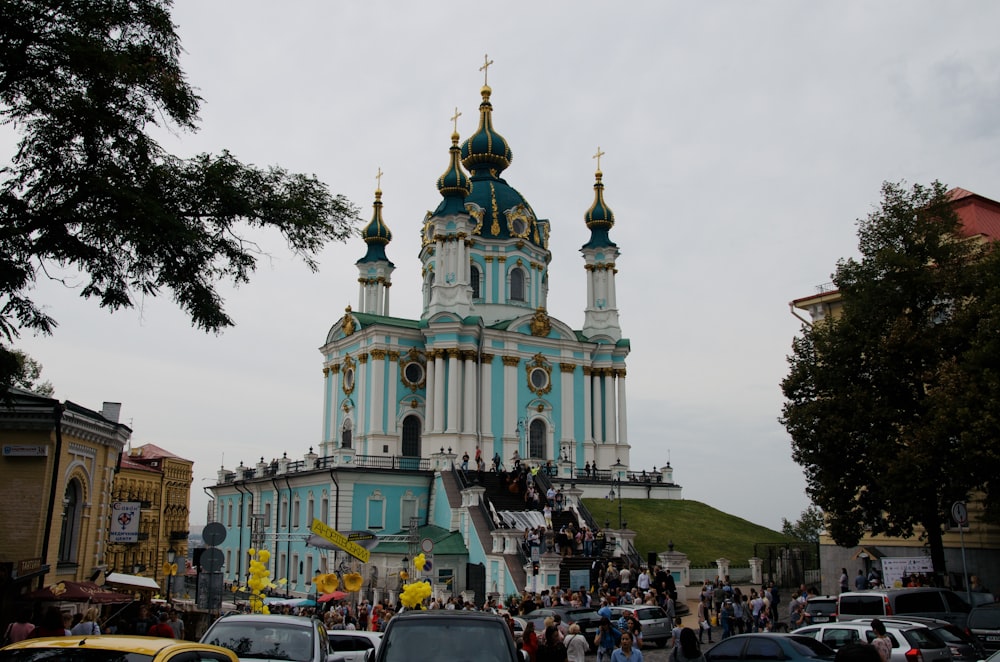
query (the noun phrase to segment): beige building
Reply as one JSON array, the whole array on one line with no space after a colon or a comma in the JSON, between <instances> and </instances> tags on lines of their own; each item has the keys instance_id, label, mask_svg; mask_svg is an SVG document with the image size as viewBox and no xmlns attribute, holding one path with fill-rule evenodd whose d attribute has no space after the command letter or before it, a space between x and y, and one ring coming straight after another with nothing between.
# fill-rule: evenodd
<instances>
[{"instance_id":1,"label":"beige building","mask_svg":"<svg viewBox=\"0 0 1000 662\"><path fill-rule=\"evenodd\" d=\"M112 509L117 504L135 504L139 519L134 542L109 542L106 563L109 571L153 578L158 581L164 594L167 590L163 565L172 549L178 570L171 589L171 595L179 595L182 585L179 577L183 576L188 550L190 490L193 479L192 462L177 456L153 444L148 444L131 449L123 455L111 494Z\"/></svg>"},{"instance_id":2,"label":"beige building","mask_svg":"<svg viewBox=\"0 0 1000 662\"><path fill-rule=\"evenodd\" d=\"M954 520L943 534L946 562L952 586L964 590L963 567L963 544L965 549L964 560L970 574L978 574L987 587L1000 592L1000 527L984 521L982 502L973 499L967 504L968 524L960 528ZM930 558L919 528L913 537L907 539L882 536L865 536L856 547L840 547L825 533L820 536L820 550L823 591L836 594L841 568L847 568L852 590L858 569L867 574L873 567L885 576L887 567L902 559ZM949 191L953 207L961 222L963 236L973 240L1000 241L1000 203L960 188ZM837 319L843 306L840 294L832 284L817 287L817 293L791 301L789 305L793 315L808 325L820 323L825 319Z\"/></svg>"},{"instance_id":3,"label":"beige building","mask_svg":"<svg viewBox=\"0 0 1000 662\"><path fill-rule=\"evenodd\" d=\"M99 576L103 570L110 517L110 496L118 457L131 436L131 429L118 421L120 403L105 403L100 413L68 401L62 402L15 388L10 407L0 407L0 501L3 505L3 534L0 538L0 620L6 621L13 604L19 596L41 586L63 581L85 581Z\"/></svg>"}]
</instances>

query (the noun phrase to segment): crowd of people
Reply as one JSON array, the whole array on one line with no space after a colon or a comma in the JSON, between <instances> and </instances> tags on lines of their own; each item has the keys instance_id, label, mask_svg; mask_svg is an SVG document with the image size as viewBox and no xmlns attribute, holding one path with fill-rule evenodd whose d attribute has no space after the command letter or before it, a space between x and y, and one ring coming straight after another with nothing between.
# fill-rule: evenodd
<instances>
[{"instance_id":1,"label":"crowd of people","mask_svg":"<svg viewBox=\"0 0 1000 662\"><path fill-rule=\"evenodd\" d=\"M29 607L22 608L7 629L3 640L5 645L31 638L75 635L80 636L110 634L131 634L182 639L186 637L186 626L178 611L170 606L157 604L149 605L144 604L139 606L134 617L120 616L101 622L99 608L93 605L78 613L65 612L56 605L50 605L34 615Z\"/></svg>"}]
</instances>

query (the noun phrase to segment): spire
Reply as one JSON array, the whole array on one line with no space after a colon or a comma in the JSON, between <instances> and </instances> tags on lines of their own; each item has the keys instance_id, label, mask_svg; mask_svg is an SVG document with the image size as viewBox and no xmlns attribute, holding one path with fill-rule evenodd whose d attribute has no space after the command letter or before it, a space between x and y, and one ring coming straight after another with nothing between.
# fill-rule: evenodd
<instances>
[{"instance_id":1,"label":"spire","mask_svg":"<svg viewBox=\"0 0 1000 662\"><path fill-rule=\"evenodd\" d=\"M480 123L478 129L462 146L462 163L474 176L479 171L491 172L492 176L496 177L511 164L512 153L505 139L494 130L492 123L492 106L490 100L492 91L487 82L488 67L494 63L487 56L480 70L484 72L484 84L481 90L482 101L480 105Z\"/></svg>"},{"instance_id":2,"label":"spire","mask_svg":"<svg viewBox=\"0 0 1000 662\"><path fill-rule=\"evenodd\" d=\"M601 247L615 246L608 234L609 230L614 226L614 214L605 202L603 196L604 186L602 180L603 174L600 168L600 159L605 153L598 148L598 152L592 157L597 159L597 168L595 173L594 196L594 201L585 214L586 225L591 231L590 241L583 248L597 248Z\"/></svg>"},{"instance_id":3,"label":"spire","mask_svg":"<svg viewBox=\"0 0 1000 662\"><path fill-rule=\"evenodd\" d=\"M377 175L378 185L375 192L375 200L373 204L373 215L371 221L362 229L362 236L368 247L366 255L356 263L358 264L379 261L384 261L392 265L385 253L385 246L392 240L392 234L383 219L382 214L383 204L381 200L382 192L380 188L380 180L383 173L380 168Z\"/></svg>"}]
</instances>

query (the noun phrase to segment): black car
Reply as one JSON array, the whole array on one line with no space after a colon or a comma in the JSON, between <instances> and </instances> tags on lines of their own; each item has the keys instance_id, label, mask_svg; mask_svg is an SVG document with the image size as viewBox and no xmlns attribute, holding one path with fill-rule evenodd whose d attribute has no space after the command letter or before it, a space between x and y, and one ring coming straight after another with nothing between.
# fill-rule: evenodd
<instances>
[{"instance_id":1,"label":"black car","mask_svg":"<svg viewBox=\"0 0 1000 662\"><path fill-rule=\"evenodd\" d=\"M443 610L416 610L402 611L390 620L384 633L374 662L430 662L440 660L475 660L479 662L521 662L508 626L500 616L486 612Z\"/></svg>"},{"instance_id":2,"label":"black car","mask_svg":"<svg viewBox=\"0 0 1000 662\"><path fill-rule=\"evenodd\" d=\"M708 662L716 662L740 660L783 660L787 662L824 662L834 660L836 654L834 650L813 638L793 634L771 633L754 633L733 636L721 641L703 655Z\"/></svg>"},{"instance_id":3,"label":"black car","mask_svg":"<svg viewBox=\"0 0 1000 662\"><path fill-rule=\"evenodd\" d=\"M556 607L544 607L536 609L522 616L525 620L534 622L536 630L540 635L544 630L544 621L547 617L559 615L565 627L575 623L580 627L581 633L591 645L591 650L595 648L593 642L598 630L601 618L594 610L584 607L575 607L560 606Z\"/></svg>"},{"instance_id":4,"label":"black car","mask_svg":"<svg viewBox=\"0 0 1000 662\"><path fill-rule=\"evenodd\" d=\"M969 612L967 624L968 630L982 642L983 646L990 652L1000 650L1000 603L978 605Z\"/></svg>"}]
</instances>

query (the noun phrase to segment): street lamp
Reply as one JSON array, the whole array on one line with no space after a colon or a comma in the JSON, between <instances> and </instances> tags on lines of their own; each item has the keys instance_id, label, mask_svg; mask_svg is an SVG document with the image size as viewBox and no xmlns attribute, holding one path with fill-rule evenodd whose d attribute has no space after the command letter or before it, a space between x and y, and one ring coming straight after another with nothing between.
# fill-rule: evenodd
<instances>
[{"instance_id":1,"label":"street lamp","mask_svg":"<svg viewBox=\"0 0 1000 662\"><path fill-rule=\"evenodd\" d=\"M617 485L618 513L619 529L625 528L625 521L622 516L622 485L621 481L622 477L622 471L625 467L618 458L615 464L613 465L614 473L612 480L613 485ZM613 499L615 491L613 487L611 494Z\"/></svg>"},{"instance_id":2,"label":"street lamp","mask_svg":"<svg viewBox=\"0 0 1000 662\"><path fill-rule=\"evenodd\" d=\"M166 553L167 562L164 568L167 586L167 594L166 601L169 606L171 596L172 580L173 577L176 573L176 565L173 564L176 557L176 550L171 546Z\"/></svg>"}]
</instances>

